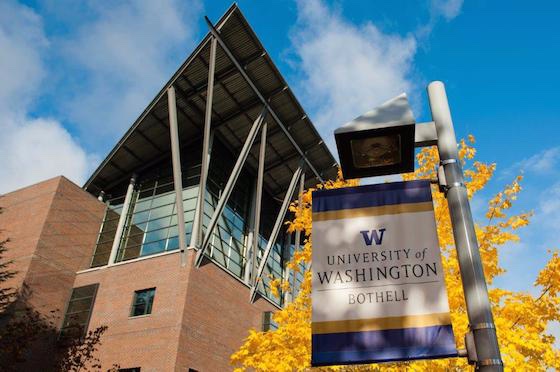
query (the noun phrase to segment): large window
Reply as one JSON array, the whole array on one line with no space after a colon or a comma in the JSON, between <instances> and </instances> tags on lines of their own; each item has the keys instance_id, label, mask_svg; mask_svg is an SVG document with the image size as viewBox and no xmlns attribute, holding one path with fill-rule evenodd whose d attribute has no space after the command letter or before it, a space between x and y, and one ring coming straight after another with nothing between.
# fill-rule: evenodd
<instances>
[{"instance_id":1,"label":"large window","mask_svg":"<svg viewBox=\"0 0 560 372\"><path fill-rule=\"evenodd\" d=\"M151 314L155 295L155 288L148 288L150 289L139 290L134 293L130 316L132 317L146 315Z\"/></svg>"},{"instance_id":2,"label":"large window","mask_svg":"<svg viewBox=\"0 0 560 372\"><path fill-rule=\"evenodd\" d=\"M133 193L129 210L125 218L125 226L116 256L116 262L119 262L179 249L174 186L171 169L164 166L155 166L151 173L141 175ZM249 217L255 189L255 178L246 169L242 171L210 238L206 254L215 262L240 279L246 278L247 252L250 221ZM203 237L234 166L235 158L217 138L213 146L205 196L204 211L202 223ZM192 152L199 153L191 148L184 158L191 163L183 164L183 204L187 245L190 241L199 188L200 159L193 158ZM110 200L93 259L92 267L107 265L122 207L124 196ZM269 290L270 275L283 279L284 265L284 251L289 248L284 225L268 258L258 292L281 305L282 299L274 298ZM271 196L264 190L263 195L260 232L257 259L257 264L262 259L269 237L278 212L281 195Z\"/></svg>"},{"instance_id":3,"label":"large window","mask_svg":"<svg viewBox=\"0 0 560 372\"><path fill-rule=\"evenodd\" d=\"M246 264L245 252L247 233L249 204L254 188L254 177L242 170L216 226L209 242L209 246L206 252L213 260L239 278L243 278ZM214 145L212 161L209 171L203 221L204 231L208 225L214 212L233 167L235 158L221 146Z\"/></svg>"},{"instance_id":4,"label":"large window","mask_svg":"<svg viewBox=\"0 0 560 372\"><path fill-rule=\"evenodd\" d=\"M98 284L91 284L93 285L84 286L73 289L61 329L61 338L79 337L84 336L87 331L91 314L93 307L98 287Z\"/></svg>"},{"instance_id":5,"label":"large window","mask_svg":"<svg viewBox=\"0 0 560 372\"><path fill-rule=\"evenodd\" d=\"M117 255L117 261L122 261L172 250L179 249L176 210L176 196L172 179L163 179L150 182L140 185L139 190L135 193L134 202L131 206L131 211L121 245ZM198 187L189 187L183 190L183 204L187 242L190 237L198 191Z\"/></svg>"}]
</instances>

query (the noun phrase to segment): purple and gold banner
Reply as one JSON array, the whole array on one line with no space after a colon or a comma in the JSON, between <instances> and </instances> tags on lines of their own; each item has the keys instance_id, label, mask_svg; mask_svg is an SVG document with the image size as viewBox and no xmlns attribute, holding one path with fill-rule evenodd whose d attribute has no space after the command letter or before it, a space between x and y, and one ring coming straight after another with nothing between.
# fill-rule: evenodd
<instances>
[{"instance_id":1,"label":"purple and gold banner","mask_svg":"<svg viewBox=\"0 0 560 372\"><path fill-rule=\"evenodd\" d=\"M450 319L429 181L411 181L313 192L312 337L312 365L317 366L450 357L458 355Z\"/></svg>"}]
</instances>

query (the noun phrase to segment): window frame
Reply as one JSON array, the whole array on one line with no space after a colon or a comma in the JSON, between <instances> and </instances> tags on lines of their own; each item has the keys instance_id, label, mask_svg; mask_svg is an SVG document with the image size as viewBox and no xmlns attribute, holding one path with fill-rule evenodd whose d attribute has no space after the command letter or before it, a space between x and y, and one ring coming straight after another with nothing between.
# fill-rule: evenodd
<instances>
[{"instance_id":1,"label":"window frame","mask_svg":"<svg viewBox=\"0 0 560 372\"><path fill-rule=\"evenodd\" d=\"M155 300L155 295L157 287L150 287L144 289L136 290L134 291L132 301L129 312L129 318L133 318L149 316L153 313L153 307ZM136 302L138 298L138 294L146 292L150 292L148 291L153 291L152 300L150 305L146 304L146 309L150 308L149 309L149 312L146 312L142 314L135 315L134 312L137 305Z\"/></svg>"}]
</instances>

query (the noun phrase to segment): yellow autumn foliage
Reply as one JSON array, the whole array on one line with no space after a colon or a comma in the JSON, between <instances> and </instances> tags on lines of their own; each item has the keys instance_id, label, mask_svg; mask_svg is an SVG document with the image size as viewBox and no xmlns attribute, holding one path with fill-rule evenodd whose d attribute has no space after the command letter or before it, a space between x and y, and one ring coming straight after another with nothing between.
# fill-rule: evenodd
<instances>
[{"instance_id":1,"label":"yellow autumn foliage","mask_svg":"<svg viewBox=\"0 0 560 372\"><path fill-rule=\"evenodd\" d=\"M516 292L492 286L494 279L505 271L499 264L499 249L504 255L504 244L520 240L516 230L528 225L531 213L511 214L510 210L521 189L522 176L518 176L500 192L489 201L485 220L475 225L496 326L502 355L506 370L537 371L560 370L560 351L554 347L555 338L549 334L549 324L560 319L560 257L557 251L551 253L550 259L540 272L534 283L536 296L528 292ZM306 271L298 296L273 316L279 327L276 331L262 332L251 330L243 345L231 357L231 362L239 372L248 369L260 371L289 371L310 369L311 349L311 273ZM469 327L447 203L443 194L433 185L435 214L453 326L458 348L464 348L463 337ZM430 371L471 370L464 357L447 359L394 363L378 365L314 368L314 370L389 371ZM290 270L300 271L300 263L310 263L312 246L311 229L311 193L314 189L308 189L301 196L301 205L294 203L289 207L295 218L287 224L290 231L300 230L306 237L304 248L297 252L288 266ZM468 141L460 141L459 155L463 164L469 198L485 187L494 174L496 164L487 164L475 160L474 138L470 135ZM429 147L417 154L417 167L414 173L403 175L404 180L436 178L436 167L439 162L437 148ZM337 180L327 182L316 187L328 189L358 185L357 180L343 180L340 174ZM289 284L276 278L273 282L274 293L289 289Z\"/></svg>"}]
</instances>

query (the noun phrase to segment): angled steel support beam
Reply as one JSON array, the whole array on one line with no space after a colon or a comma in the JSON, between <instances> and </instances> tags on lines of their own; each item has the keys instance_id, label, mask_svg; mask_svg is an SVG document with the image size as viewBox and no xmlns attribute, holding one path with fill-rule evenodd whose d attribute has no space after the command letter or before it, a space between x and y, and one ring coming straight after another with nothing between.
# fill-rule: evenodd
<instances>
[{"instance_id":1,"label":"angled steel support beam","mask_svg":"<svg viewBox=\"0 0 560 372\"><path fill-rule=\"evenodd\" d=\"M204 17L207 23L211 34L215 37L222 48L228 57L237 68L246 81L265 106L271 116L281 128L296 150L321 182L325 182L324 181L320 174L306 157L304 153L274 111L267 100L264 97L232 53L229 48L222 39L219 31L214 26L208 17Z\"/></svg>"},{"instance_id":2,"label":"angled steel support beam","mask_svg":"<svg viewBox=\"0 0 560 372\"><path fill-rule=\"evenodd\" d=\"M179 244L181 260L181 266L186 266L186 236L184 219L183 196L182 178L179 141L175 88L171 85L167 91L171 143L172 161L174 184L176 199L176 210Z\"/></svg>"},{"instance_id":3,"label":"angled steel support beam","mask_svg":"<svg viewBox=\"0 0 560 372\"><path fill-rule=\"evenodd\" d=\"M305 172L302 172L300 180L298 198L298 207L301 213L302 205L302 195L305 189ZM296 230L295 233L294 252L298 252L300 248L301 232L300 230ZM295 296L296 273L294 271L293 280L290 284L290 288L291 296L292 300Z\"/></svg>"},{"instance_id":4,"label":"angled steel support beam","mask_svg":"<svg viewBox=\"0 0 560 372\"><path fill-rule=\"evenodd\" d=\"M263 180L264 174L264 168L266 152L267 124L266 121L262 128L258 167L255 203L255 210L252 236L253 240L251 244L251 272L253 287L255 284L256 276L258 247L260 230L260 222L262 203Z\"/></svg>"},{"instance_id":5,"label":"angled steel support beam","mask_svg":"<svg viewBox=\"0 0 560 372\"><path fill-rule=\"evenodd\" d=\"M254 301L259 283L261 277L272 248L276 241L293 195L296 188L297 181L301 176L303 168L303 164L301 164L296 170L293 175L289 186L279 211L265 250L260 262L259 267L254 278L250 296L250 302Z\"/></svg>"},{"instance_id":6,"label":"angled steel support beam","mask_svg":"<svg viewBox=\"0 0 560 372\"><path fill-rule=\"evenodd\" d=\"M246 140L242 148L228 180L225 186L208 226L201 246L197 253L195 264L198 268L199 267L203 259L206 250L208 246L214 230L234 187L243 166L245 162L267 112L266 106L264 107L254 122L250 130Z\"/></svg>"},{"instance_id":7,"label":"angled steel support beam","mask_svg":"<svg viewBox=\"0 0 560 372\"><path fill-rule=\"evenodd\" d=\"M136 181L136 175L133 175L130 180L127 190L125 198L115 233L109 258L108 265L113 265L116 261L119 247L123 237L125 225L126 220L129 213L130 206L132 202L132 198Z\"/></svg>"},{"instance_id":8,"label":"angled steel support beam","mask_svg":"<svg viewBox=\"0 0 560 372\"><path fill-rule=\"evenodd\" d=\"M217 43L215 38L212 37L210 47L209 66L205 117L205 121L203 135L203 143L201 167L201 171L199 185L199 190L193 225L191 238L189 248L196 248L200 246L200 238L202 235L202 223L204 212L204 207L207 179L209 166L211 147L210 141L211 137L211 126L214 85L216 50Z\"/></svg>"}]
</instances>

